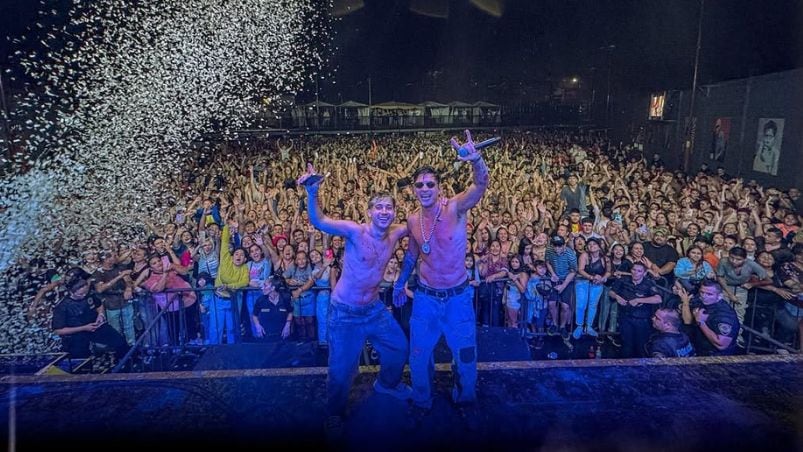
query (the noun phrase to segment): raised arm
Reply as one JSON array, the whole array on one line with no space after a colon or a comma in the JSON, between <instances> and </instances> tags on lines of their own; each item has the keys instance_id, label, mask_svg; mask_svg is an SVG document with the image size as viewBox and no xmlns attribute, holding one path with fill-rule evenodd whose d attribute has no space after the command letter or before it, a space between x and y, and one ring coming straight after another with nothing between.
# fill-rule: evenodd
<instances>
[{"instance_id":1,"label":"raised arm","mask_svg":"<svg viewBox=\"0 0 803 452\"><path fill-rule=\"evenodd\" d=\"M461 146L454 137L451 140L451 144L454 150L458 152L458 159L470 162L472 169L472 174L473 178L472 183L467 189L454 197L457 206L458 214L466 212L477 204L483 196L488 186L489 180L489 173L488 168L483 159L481 154L476 150L470 132L465 130L467 140L465 144ZM466 155L459 155L464 152Z\"/></svg>"},{"instance_id":2,"label":"raised arm","mask_svg":"<svg viewBox=\"0 0 803 452\"><path fill-rule=\"evenodd\" d=\"M315 171L312 165L308 164L307 172L298 179L298 184L305 187L308 197L307 206L311 224L318 229L327 234L348 237L352 237L354 234L359 232L359 225L355 222L343 220L335 220L328 217L322 211L318 198L318 193L320 186L322 180L310 185L305 185L304 182L311 176L315 175Z\"/></svg>"}]
</instances>

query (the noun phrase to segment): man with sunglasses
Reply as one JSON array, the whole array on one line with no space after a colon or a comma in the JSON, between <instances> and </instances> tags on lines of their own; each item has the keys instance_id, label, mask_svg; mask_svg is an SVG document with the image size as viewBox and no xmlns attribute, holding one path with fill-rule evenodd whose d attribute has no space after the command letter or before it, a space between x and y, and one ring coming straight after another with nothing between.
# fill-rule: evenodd
<instances>
[{"instance_id":1,"label":"man with sunglasses","mask_svg":"<svg viewBox=\"0 0 803 452\"><path fill-rule=\"evenodd\" d=\"M408 352L407 339L401 328L379 297L379 286L383 278L385 269L399 239L407 234L407 228L395 222L395 201L389 193L378 193L369 198L366 223L332 219L324 214L318 202L318 191L323 177L316 174L312 165L308 163L307 172L296 181L307 190L309 218L312 225L324 233L345 238L345 251L343 257L342 274L332 292L328 315L329 367L327 382L327 406L328 416L325 427L328 435L334 440L342 434L344 416L353 379L357 372L360 353L368 339L381 356L381 369L374 384L374 391L404 400L410 399L411 388L401 381Z\"/></svg>"},{"instance_id":2,"label":"man with sunglasses","mask_svg":"<svg viewBox=\"0 0 803 452\"><path fill-rule=\"evenodd\" d=\"M473 287L468 284L464 263L467 238L466 234L467 212L479 202L488 187L489 179L488 168L474 145L470 132L466 130L466 143L461 146L455 138L450 141L460 160L471 163L474 182L464 191L450 199L441 196L439 174L434 168L426 166L418 169L413 175L414 192L422 207L408 216L407 226L410 237L400 276L394 287L394 304L399 307L406 303L405 284L420 258L418 273L419 282L413 298L413 312L410 321L410 364L414 405L427 411L432 405L431 389L433 370L433 351L441 335L445 335L453 357L455 373L455 382L451 399L460 406L472 405L476 398L477 362L475 313L473 309Z\"/></svg>"}]
</instances>

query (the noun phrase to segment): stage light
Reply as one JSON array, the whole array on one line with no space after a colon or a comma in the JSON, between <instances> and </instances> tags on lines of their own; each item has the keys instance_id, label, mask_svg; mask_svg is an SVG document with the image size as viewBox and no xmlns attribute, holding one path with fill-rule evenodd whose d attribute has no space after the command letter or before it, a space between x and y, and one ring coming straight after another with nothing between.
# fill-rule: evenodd
<instances>
[{"instance_id":1,"label":"stage light","mask_svg":"<svg viewBox=\"0 0 803 452\"><path fill-rule=\"evenodd\" d=\"M365 5L363 0L334 0L332 5L331 12L333 16L338 17L344 16L352 13L364 7Z\"/></svg>"},{"instance_id":2,"label":"stage light","mask_svg":"<svg viewBox=\"0 0 803 452\"><path fill-rule=\"evenodd\" d=\"M410 0L410 10L418 14L431 17L440 18L447 18L449 13L449 0Z\"/></svg>"},{"instance_id":3,"label":"stage light","mask_svg":"<svg viewBox=\"0 0 803 452\"><path fill-rule=\"evenodd\" d=\"M470 3L479 9L495 17L501 17L504 11L504 0L470 0Z\"/></svg>"}]
</instances>

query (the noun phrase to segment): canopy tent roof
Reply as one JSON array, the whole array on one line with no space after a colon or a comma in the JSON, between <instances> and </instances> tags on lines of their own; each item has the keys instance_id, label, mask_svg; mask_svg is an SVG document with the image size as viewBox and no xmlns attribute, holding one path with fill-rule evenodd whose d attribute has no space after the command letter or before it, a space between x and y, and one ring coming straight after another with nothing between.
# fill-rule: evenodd
<instances>
[{"instance_id":1,"label":"canopy tent roof","mask_svg":"<svg viewBox=\"0 0 803 452\"><path fill-rule=\"evenodd\" d=\"M368 107L368 105L366 104L354 101L347 101L342 103L337 107L357 107L355 108L364 107Z\"/></svg>"},{"instance_id":2,"label":"canopy tent roof","mask_svg":"<svg viewBox=\"0 0 803 452\"><path fill-rule=\"evenodd\" d=\"M421 106L414 104L402 102L392 101L386 102L373 105L373 108L386 109L420 109Z\"/></svg>"}]
</instances>

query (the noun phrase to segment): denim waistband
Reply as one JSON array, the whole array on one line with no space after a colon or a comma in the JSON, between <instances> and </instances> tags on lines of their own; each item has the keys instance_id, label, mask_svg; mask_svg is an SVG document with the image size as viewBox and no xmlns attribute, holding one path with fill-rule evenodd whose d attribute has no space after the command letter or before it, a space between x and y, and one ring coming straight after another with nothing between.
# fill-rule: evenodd
<instances>
[{"instance_id":1,"label":"denim waistband","mask_svg":"<svg viewBox=\"0 0 803 452\"><path fill-rule=\"evenodd\" d=\"M334 309L353 314L366 314L370 312L380 305L384 308L384 304L378 299L368 304L359 306L350 305L334 301L330 302Z\"/></svg>"},{"instance_id":2,"label":"denim waistband","mask_svg":"<svg viewBox=\"0 0 803 452\"><path fill-rule=\"evenodd\" d=\"M453 296L458 295L465 291L469 286L468 280L464 280L464 282L458 285L451 288L443 289L437 289L429 287L419 282L416 291L421 292L430 296L443 299Z\"/></svg>"}]
</instances>

